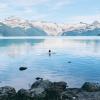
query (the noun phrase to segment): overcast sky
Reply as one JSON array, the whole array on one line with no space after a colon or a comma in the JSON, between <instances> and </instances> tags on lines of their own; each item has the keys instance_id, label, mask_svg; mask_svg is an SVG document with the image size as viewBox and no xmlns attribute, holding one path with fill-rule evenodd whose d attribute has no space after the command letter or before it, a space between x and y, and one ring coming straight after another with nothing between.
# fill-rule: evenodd
<instances>
[{"instance_id":1,"label":"overcast sky","mask_svg":"<svg viewBox=\"0 0 100 100\"><path fill-rule=\"evenodd\" d=\"M34 20L38 20L61 23L74 23L82 21L83 22L87 22L89 23L95 21L93 20L97 20L100 21L100 0L0 0L0 18L2 19L6 18L10 16L20 17L25 19Z\"/></svg>"}]
</instances>

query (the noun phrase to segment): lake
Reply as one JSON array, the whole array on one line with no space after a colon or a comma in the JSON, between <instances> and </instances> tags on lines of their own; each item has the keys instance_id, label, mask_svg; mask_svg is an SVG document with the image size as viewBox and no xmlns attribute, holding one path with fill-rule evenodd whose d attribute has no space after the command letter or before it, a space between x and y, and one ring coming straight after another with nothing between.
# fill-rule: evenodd
<instances>
[{"instance_id":1,"label":"lake","mask_svg":"<svg viewBox=\"0 0 100 100\"><path fill-rule=\"evenodd\" d=\"M76 38L78 39L64 38L36 38L34 39L0 39L0 86L6 86L4 85L15 87L17 90L21 88L25 88L26 89L30 87L30 85L34 82L36 77L41 77L45 79L48 79L52 81L63 81L67 82L69 87L81 87L82 84L87 81L92 82L100 82L100 39L85 39ZM19 67L28 67L28 69L23 71L19 71ZM51 55L47 54L49 49L51 50Z\"/></svg>"}]
</instances>

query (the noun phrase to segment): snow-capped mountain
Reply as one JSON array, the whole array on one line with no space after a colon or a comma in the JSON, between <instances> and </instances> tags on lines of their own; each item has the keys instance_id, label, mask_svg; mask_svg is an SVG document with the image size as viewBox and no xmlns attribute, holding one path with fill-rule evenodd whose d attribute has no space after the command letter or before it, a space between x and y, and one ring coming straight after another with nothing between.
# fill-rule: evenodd
<instances>
[{"instance_id":1,"label":"snow-capped mountain","mask_svg":"<svg viewBox=\"0 0 100 100\"><path fill-rule=\"evenodd\" d=\"M69 30L64 31L62 35L65 36L99 36L100 34L100 23L97 21L95 21L91 24L84 23L80 22L79 24L73 24L72 26L72 30L70 27Z\"/></svg>"},{"instance_id":2,"label":"snow-capped mountain","mask_svg":"<svg viewBox=\"0 0 100 100\"><path fill-rule=\"evenodd\" d=\"M18 18L14 17L10 17L4 20L5 21L0 21L0 36L79 36L77 35L86 36L84 35L89 36L99 36L100 34L100 23L97 21L95 21L91 24L89 24L81 22L77 24L60 24L47 22L41 21L31 21L25 20Z\"/></svg>"},{"instance_id":3,"label":"snow-capped mountain","mask_svg":"<svg viewBox=\"0 0 100 100\"><path fill-rule=\"evenodd\" d=\"M48 34L43 30L41 28L35 27L30 23L28 21L19 19L17 18L7 18L9 19L5 19L5 20L0 22L0 36L44 36Z\"/></svg>"}]
</instances>

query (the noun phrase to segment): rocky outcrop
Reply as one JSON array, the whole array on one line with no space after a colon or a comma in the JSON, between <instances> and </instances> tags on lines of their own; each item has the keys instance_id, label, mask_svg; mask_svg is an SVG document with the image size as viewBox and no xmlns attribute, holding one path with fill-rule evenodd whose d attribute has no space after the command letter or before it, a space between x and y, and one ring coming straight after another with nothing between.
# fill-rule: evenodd
<instances>
[{"instance_id":1,"label":"rocky outcrop","mask_svg":"<svg viewBox=\"0 0 100 100\"><path fill-rule=\"evenodd\" d=\"M65 82L52 82L48 80L43 80L43 78L38 78L38 80L32 84L31 88L26 90L27 89L21 89L16 93L15 89L11 87L5 86L7 87L1 87L0 90L0 100L100 100L100 85L97 83L92 83L88 82L84 83L82 87L80 88L68 88L67 83Z\"/></svg>"},{"instance_id":2,"label":"rocky outcrop","mask_svg":"<svg viewBox=\"0 0 100 100\"><path fill-rule=\"evenodd\" d=\"M29 90L21 89L17 92L16 96L16 100L31 100L31 92Z\"/></svg>"},{"instance_id":3,"label":"rocky outcrop","mask_svg":"<svg viewBox=\"0 0 100 100\"><path fill-rule=\"evenodd\" d=\"M48 80L40 80L36 81L36 82L32 84L31 89L38 88L42 88L46 90L48 88L52 85L52 82Z\"/></svg>"},{"instance_id":4,"label":"rocky outcrop","mask_svg":"<svg viewBox=\"0 0 100 100\"><path fill-rule=\"evenodd\" d=\"M82 89L88 91L89 92L93 92L100 91L100 84L98 83L93 83L87 82L83 84Z\"/></svg>"},{"instance_id":5,"label":"rocky outcrop","mask_svg":"<svg viewBox=\"0 0 100 100\"><path fill-rule=\"evenodd\" d=\"M7 86L3 87L0 87L0 100L14 100L15 98L16 92L14 88L12 87Z\"/></svg>"},{"instance_id":6,"label":"rocky outcrop","mask_svg":"<svg viewBox=\"0 0 100 100\"><path fill-rule=\"evenodd\" d=\"M18 91L17 95L16 99L17 97L17 100L45 100L46 96L46 92L47 94L46 89L48 89L52 84L53 83L48 80L37 80L36 82L32 84L31 88L28 90L22 89Z\"/></svg>"},{"instance_id":7,"label":"rocky outcrop","mask_svg":"<svg viewBox=\"0 0 100 100\"><path fill-rule=\"evenodd\" d=\"M63 82L52 82L48 80L37 80L36 82L32 84L31 88L28 90L22 89L18 91L17 96L16 95L17 100L59 100L60 98L60 93L64 91L66 89L67 83Z\"/></svg>"},{"instance_id":8,"label":"rocky outcrop","mask_svg":"<svg viewBox=\"0 0 100 100\"><path fill-rule=\"evenodd\" d=\"M66 89L67 85L67 83L63 82L53 82L51 86L46 89L46 99L50 100L48 99L53 100L60 100L61 93Z\"/></svg>"}]
</instances>

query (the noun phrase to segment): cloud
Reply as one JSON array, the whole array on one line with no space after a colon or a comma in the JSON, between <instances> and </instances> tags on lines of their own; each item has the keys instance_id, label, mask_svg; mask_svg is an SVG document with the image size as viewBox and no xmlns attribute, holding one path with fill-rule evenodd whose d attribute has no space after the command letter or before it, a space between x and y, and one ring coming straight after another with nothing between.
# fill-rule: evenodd
<instances>
[{"instance_id":1,"label":"cloud","mask_svg":"<svg viewBox=\"0 0 100 100\"><path fill-rule=\"evenodd\" d=\"M54 10L58 10L59 9L72 3L72 0L58 0L55 4L52 9Z\"/></svg>"},{"instance_id":2,"label":"cloud","mask_svg":"<svg viewBox=\"0 0 100 100\"><path fill-rule=\"evenodd\" d=\"M0 0L0 13L2 13L6 18L6 14L8 16L20 16L18 17L23 16L21 17L25 16L29 16L30 17L35 16L36 19L36 15L38 19L39 18L41 17L42 19L44 15L45 17L45 14L42 14L40 13L41 11L40 7L38 6L43 5L47 3L49 3L47 2L51 0L6 0L8 1L4 0ZM37 9L38 7L39 11ZM2 17L1 15L0 17Z\"/></svg>"},{"instance_id":3,"label":"cloud","mask_svg":"<svg viewBox=\"0 0 100 100\"><path fill-rule=\"evenodd\" d=\"M48 1L49 0L7 0L12 4L14 4L18 6L21 6L24 7L22 6L26 7L36 5L42 4Z\"/></svg>"},{"instance_id":4,"label":"cloud","mask_svg":"<svg viewBox=\"0 0 100 100\"><path fill-rule=\"evenodd\" d=\"M46 19L47 18L48 20L48 16L52 16L53 18L55 11L54 13L50 13L57 10L58 10L67 5L71 3L72 0L12 0L14 1L10 0L9 0L11 5L15 5L17 9L18 8L22 8L22 9L21 11L20 9L14 12L18 12L15 14L18 14L19 11L21 17L22 15L26 17L27 16L32 16L32 18L37 19Z\"/></svg>"},{"instance_id":5,"label":"cloud","mask_svg":"<svg viewBox=\"0 0 100 100\"><path fill-rule=\"evenodd\" d=\"M23 12L19 14L19 17L27 19L28 17L28 20L32 20L30 19L35 20L41 20L41 21L47 18L49 15L45 13L39 13L38 11L34 10L33 10L30 8L26 8L22 11Z\"/></svg>"},{"instance_id":6,"label":"cloud","mask_svg":"<svg viewBox=\"0 0 100 100\"><path fill-rule=\"evenodd\" d=\"M8 5L4 3L0 3L0 11L5 11L8 7Z\"/></svg>"},{"instance_id":7,"label":"cloud","mask_svg":"<svg viewBox=\"0 0 100 100\"><path fill-rule=\"evenodd\" d=\"M98 15L93 15L81 16L75 16L68 19L71 20L73 22L90 22L88 23L95 21L96 20L100 21L100 14L96 14Z\"/></svg>"},{"instance_id":8,"label":"cloud","mask_svg":"<svg viewBox=\"0 0 100 100\"><path fill-rule=\"evenodd\" d=\"M30 14L28 13L33 13L33 11L31 7L30 8L28 7L29 8L24 8L24 9L23 13Z\"/></svg>"},{"instance_id":9,"label":"cloud","mask_svg":"<svg viewBox=\"0 0 100 100\"><path fill-rule=\"evenodd\" d=\"M43 7L45 10L50 10L48 11L52 10L50 11L60 9L62 7L67 5L71 3L71 1L74 1L72 0L6 0L8 1L4 0L1 0L0 3L0 8L3 8L1 9L6 8L7 8L7 4L9 8L14 10L15 8L15 10L20 8L24 8L23 9L27 11L25 12L31 12L32 10L38 9L43 10L39 8ZM33 9L32 8L33 6Z\"/></svg>"},{"instance_id":10,"label":"cloud","mask_svg":"<svg viewBox=\"0 0 100 100\"><path fill-rule=\"evenodd\" d=\"M100 8L96 8L95 11L96 9L96 13L100 13Z\"/></svg>"},{"instance_id":11,"label":"cloud","mask_svg":"<svg viewBox=\"0 0 100 100\"><path fill-rule=\"evenodd\" d=\"M14 5L17 6L24 7L28 7L37 6L38 8L39 5L48 7L49 8L54 9L58 9L71 3L73 0L8 0L9 3Z\"/></svg>"}]
</instances>

